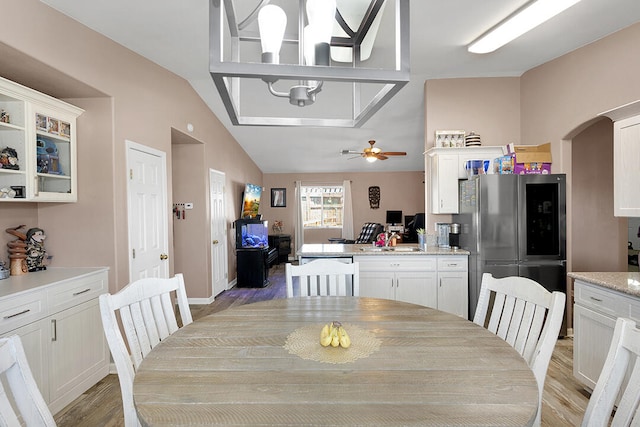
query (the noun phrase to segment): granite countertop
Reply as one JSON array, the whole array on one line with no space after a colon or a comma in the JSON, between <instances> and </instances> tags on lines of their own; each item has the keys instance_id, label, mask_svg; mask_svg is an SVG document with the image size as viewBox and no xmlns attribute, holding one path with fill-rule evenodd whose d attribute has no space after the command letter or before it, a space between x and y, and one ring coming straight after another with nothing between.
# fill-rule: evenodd
<instances>
[{"instance_id":1,"label":"granite countertop","mask_svg":"<svg viewBox=\"0 0 640 427\"><path fill-rule=\"evenodd\" d=\"M375 256L402 255L410 256L423 255L469 255L468 251L461 249L453 249L427 246L426 250L419 250L417 244L399 244L394 248L385 249L379 248L376 251L371 244L304 244L297 253L297 256L306 257L349 257L357 255L371 255Z\"/></svg>"},{"instance_id":2,"label":"granite countertop","mask_svg":"<svg viewBox=\"0 0 640 427\"><path fill-rule=\"evenodd\" d=\"M634 296L640 297L640 272L569 272L567 276L592 284L597 285L621 292Z\"/></svg>"}]
</instances>

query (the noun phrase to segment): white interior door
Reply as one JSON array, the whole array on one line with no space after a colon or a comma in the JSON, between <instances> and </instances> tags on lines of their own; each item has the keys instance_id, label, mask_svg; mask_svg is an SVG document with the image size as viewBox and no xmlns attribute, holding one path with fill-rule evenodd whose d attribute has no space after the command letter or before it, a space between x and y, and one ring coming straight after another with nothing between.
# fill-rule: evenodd
<instances>
[{"instance_id":1,"label":"white interior door","mask_svg":"<svg viewBox=\"0 0 640 427\"><path fill-rule=\"evenodd\" d=\"M225 213L225 201L224 197L225 175L224 173L210 169L210 203L211 257L212 285L212 291L214 297L223 291L227 289L228 279L227 238L227 225Z\"/></svg>"},{"instance_id":2,"label":"white interior door","mask_svg":"<svg viewBox=\"0 0 640 427\"><path fill-rule=\"evenodd\" d=\"M131 281L147 277L168 277L169 272L168 253L168 224L166 161L166 153L127 140L128 206L128 216L130 260L129 267Z\"/></svg>"}]
</instances>

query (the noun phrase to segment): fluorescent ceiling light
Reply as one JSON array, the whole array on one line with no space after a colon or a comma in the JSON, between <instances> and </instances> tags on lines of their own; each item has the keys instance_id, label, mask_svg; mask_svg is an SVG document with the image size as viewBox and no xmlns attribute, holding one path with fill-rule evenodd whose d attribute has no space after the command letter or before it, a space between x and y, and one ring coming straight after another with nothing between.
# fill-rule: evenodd
<instances>
[{"instance_id":1,"label":"fluorescent ceiling light","mask_svg":"<svg viewBox=\"0 0 640 427\"><path fill-rule=\"evenodd\" d=\"M528 4L468 46L468 52L481 54L492 52L558 14L579 2L581 0L538 0Z\"/></svg>"}]
</instances>

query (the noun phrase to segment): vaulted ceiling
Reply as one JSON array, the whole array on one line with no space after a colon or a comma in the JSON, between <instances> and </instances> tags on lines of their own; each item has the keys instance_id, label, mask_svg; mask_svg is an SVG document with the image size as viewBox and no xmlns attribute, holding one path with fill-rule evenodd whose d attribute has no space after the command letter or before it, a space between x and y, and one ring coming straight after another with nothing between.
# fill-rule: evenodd
<instances>
[{"instance_id":1,"label":"vaulted ceiling","mask_svg":"<svg viewBox=\"0 0 640 427\"><path fill-rule=\"evenodd\" d=\"M424 131L424 80L441 78L519 76L528 70L640 21L640 0L583 0L558 16L492 53L484 55L469 54L465 47L474 39L527 2L527 0L411 0L411 81L361 128L309 128L232 126L209 74L209 0L176 1L172 0L113 0L102 2L85 2L74 0L40 0L52 7L186 79L247 152L264 173L364 171L423 171ZM363 150L370 139L377 140L376 145L386 151L406 151L409 155L373 163L339 154L343 150ZM238 0L244 3L258 4L258 0Z\"/></svg>"}]
</instances>

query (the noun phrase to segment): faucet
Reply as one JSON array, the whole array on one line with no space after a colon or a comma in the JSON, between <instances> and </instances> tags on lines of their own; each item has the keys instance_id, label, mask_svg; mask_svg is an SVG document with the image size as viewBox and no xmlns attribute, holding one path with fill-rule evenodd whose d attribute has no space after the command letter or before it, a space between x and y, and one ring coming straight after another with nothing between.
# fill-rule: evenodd
<instances>
[{"instance_id":1,"label":"faucet","mask_svg":"<svg viewBox=\"0 0 640 427\"><path fill-rule=\"evenodd\" d=\"M387 247L389 246L391 241L394 237L398 237L398 234L395 232L389 233L391 232L385 232L385 245L383 246Z\"/></svg>"}]
</instances>

